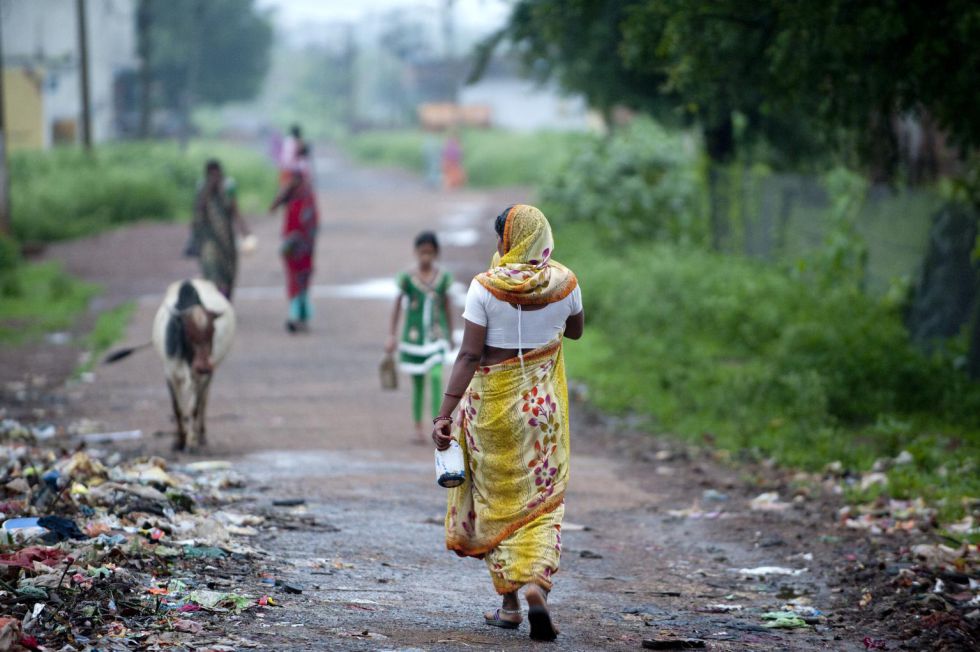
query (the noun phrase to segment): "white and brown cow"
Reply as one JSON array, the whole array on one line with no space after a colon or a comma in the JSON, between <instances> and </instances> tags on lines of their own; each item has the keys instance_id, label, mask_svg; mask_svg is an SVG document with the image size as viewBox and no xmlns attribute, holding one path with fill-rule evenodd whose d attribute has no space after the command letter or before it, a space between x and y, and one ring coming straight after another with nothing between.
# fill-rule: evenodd
<instances>
[{"instance_id":1,"label":"white and brown cow","mask_svg":"<svg viewBox=\"0 0 980 652\"><path fill-rule=\"evenodd\" d=\"M176 450L195 449L206 444L205 414L209 390L214 371L229 351L235 332L235 313L230 303L211 282L204 280L187 280L170 285L154 320L152 341L154 347L163 360L177 428Z\"/></svg>"}]
</instances>

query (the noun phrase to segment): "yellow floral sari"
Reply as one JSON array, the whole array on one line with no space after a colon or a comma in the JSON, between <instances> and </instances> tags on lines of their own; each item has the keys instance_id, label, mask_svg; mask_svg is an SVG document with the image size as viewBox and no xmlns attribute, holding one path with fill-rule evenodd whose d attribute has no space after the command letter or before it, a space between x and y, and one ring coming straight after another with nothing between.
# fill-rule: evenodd
<instances>
[{"instance_id":1,"label":"yellow floral sari","mask_svg":"<svg viewBox=\"0 0 980 652\"><path fill-rule=\"evenodd\" d=\"M564 496L568 480L569 440L567 388L561 337L525 355L477 370L462 400L454 434L462 449L467 470L465 483L449 491L446 530L446 547L460 555L485 559L497 593L510 593L531 582L549 591L559 566ZM552 232L544 215L534 207L519 204L509 210L505 227L503 257L495 256L491 269L476 279L502 300L523 305L551 303L567 296L576 286L575 274L549 258L553 249Z\"/></svg>"}]
</instances>

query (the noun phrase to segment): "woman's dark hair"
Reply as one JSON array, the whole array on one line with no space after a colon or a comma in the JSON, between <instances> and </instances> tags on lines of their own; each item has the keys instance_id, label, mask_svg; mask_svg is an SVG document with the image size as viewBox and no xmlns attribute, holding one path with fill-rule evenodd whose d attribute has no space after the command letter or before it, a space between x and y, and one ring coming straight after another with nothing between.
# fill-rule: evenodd
<instances>
[{"instance_id":1,"label":"woman's dark hair","mask_svg":"<svg viewBox=\"0 0 980 652\"><path fill-rule=\"evenodd\" d=\"M500 238L503 238L508 214L514 205L509 206L495 218L495 223L494 225L495 231Z\"/></svg>"},{"instance_id":2,"label":"woman's dark hair","mask_svg":"<svg viewBox=\"0 0 980 652\"><path fill-rule=\"evenodd\" d=\"M293 124L290 128L290 133L293 137L297 138L301 138L301 127L297 124Z\"/></svg>"},{"instance_id":3,"label":"woman's dark hair","mask_svg":"<svg viewBox=\"0 0 980 652\"><path fill-rule=\"evenodd\" d=\"M440 249L436 234L432 231L423 231L417 235L414 242L414 246L416 249L426 244L430 245L435 249L436 253L439 253Z\"/></svg>"},{"instance_id":4,"label":"woman's dark hair","mask_svg":"<svg viewBox=\"0 0 980 652\"><path fill-rule=\"evenodd\" d=\"M215 170L220 171L222 168L220 161L216 159L208 159L205 165L205 174Z\"/></svg>"}]
</instances>

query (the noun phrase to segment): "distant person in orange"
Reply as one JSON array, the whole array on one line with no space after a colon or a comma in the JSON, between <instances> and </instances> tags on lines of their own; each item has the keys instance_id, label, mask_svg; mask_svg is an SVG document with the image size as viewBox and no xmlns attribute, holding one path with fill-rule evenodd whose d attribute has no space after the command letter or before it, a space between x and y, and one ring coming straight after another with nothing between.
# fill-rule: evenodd
<instances>
[{"instance_id":1,"label":"distant person in orange","mask_svg":"<svg viewBox=\"0 0 980 652\"><path fill-rule=\"evenodd\" d=\"M442 157L443 185L445 189L453 189L461 187L466 184L466 174L462 162L463 155L461 142L455 133L451 133L447 139L443 148Z\"/></svg>"},{"instance_id":2,"label":"distant person in orange","mask_svg":"<svg viewBox=\"0 0 980 652\"><path fill-rule=\"evenodd\" d=\"M301 128L297 123L290 127L289 134L282 142L279 153L280 187L284 187L291 184L293 177L293 173L302 163L302 159L301 150L308 149L302 137Z\"/></svg>"}]
</instances>

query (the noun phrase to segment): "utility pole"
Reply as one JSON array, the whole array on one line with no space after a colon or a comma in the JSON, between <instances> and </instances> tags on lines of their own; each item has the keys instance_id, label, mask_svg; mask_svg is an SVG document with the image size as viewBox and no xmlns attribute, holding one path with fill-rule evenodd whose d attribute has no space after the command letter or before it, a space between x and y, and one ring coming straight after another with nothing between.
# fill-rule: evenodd
<instances>
[{"instance_id":1,"label":"utility pole","mask_svg":"<svg viewBox=\"0 0 980 652\"><path fill-rule=\"evenodd\" d=\"M151 97L152 72L150 68L152 55L151 35L150 31L153 20L150 5L150 0L139 0L137 12L137 25L138 51L140 58L140 103L139 136L143 138L149 138L151 130L151 116L152 112Z\"/></svg>"},{"instance_id":2,"label":"utility pole","mask_svg":"<svg viewBox=\"0 0 980 652\"><path fill-rule=\"evenodd\" d=\"M347 95L346 118L348 133L354 133L357 123L357 91L357 45L353 25L349 23L345 25L345 47L343 56L345 73L345 82Z\"/></svg>"},{"instance_id":3,"label":"utility pole","mask_svg":"<svg viewBox=\"0 0 980 652\"><path fill-rule=\"evenodd\" d=\"M2 34L4 6L0 4L0 234L12 235L12 228L9 195L9 175L7 163L7 130L4 93L4 87Z\"/></svg>"},{"instance_id":4,"label":"utility pole","mask_svg":"<svg viewBox=\"0 0 980 652\"><path fill-rule=\"evenodd\" d=\"M442 25L444 45L444 54L451 78L451 99L454 104L458 103L459 87L459 74L455 54L455 31L454 8L455 0L444 0L442 12Z\"/></svg>"},{"instance_id":5,"label":"utility pole","mask_svg":"<svg viewBox=\"0 0 980 652\"><path fill-rule=\"evenodd\" d=\"M80 77L81 103L82 143L85 150L90 153L92 145L91 112L89 85L88 47L86 4L86 0L76 0Z\"/></svg>"}]
</instances>

